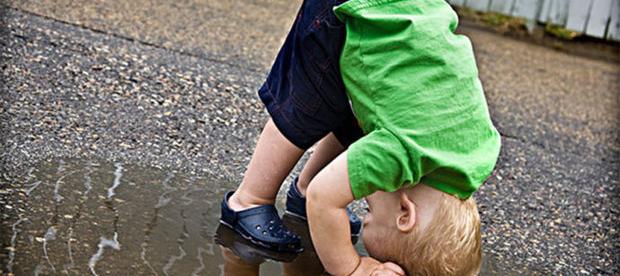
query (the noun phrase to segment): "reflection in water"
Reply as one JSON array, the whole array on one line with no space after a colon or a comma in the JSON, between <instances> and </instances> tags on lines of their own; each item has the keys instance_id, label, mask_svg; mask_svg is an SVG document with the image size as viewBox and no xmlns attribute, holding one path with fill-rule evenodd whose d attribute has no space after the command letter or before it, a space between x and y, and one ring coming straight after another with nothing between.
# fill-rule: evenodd
<instances>
[{"instance_id":1,"label":"reflection in water","mask_svg":"<svg viewBox=\"0 0 620 276\"><path fill-rule=\"evenodd\" d=\"M174 263L178 261L183 259L187 254L183 248L185 241L189 236L189 232L187 231L187 227L186 220L187 218L184 213L184 208L180 212L183 222L182 228L183 232L182 232L177 240L179 254L177 255L170 256L168 261L163 269L163 273L167 276L169 275L170 268L174 265ZM167 184L163 187L168 187L169 191L176 191L177 189L169 187ZM163 181L166 182L168 181Z\"/></svg>"},{"instance_id":2,"label":"reflection in water","mask_svg":"<svg viewBox=\"0 0 620 276\"><path fill-rule=\"evenodd\" d=\"M90 176L94 171L93 166L95 165L91 162L88 162L86 165L84 176L84 188L85 186L84 196L87 196L92 189L92 180Z\"/></svg>"},{"instance_id":3,"label":"reflection in water","mask_svg":"<svg viewBox=\"0 0 620 276\"><path fill-rule=\"evenodd\" d=\"M8 253L7 272L12 273L13 271L12 266L13 268L13 263L15 258L15 254L16 238L18 234L20 231L17 227L22 223L26 221L26 219L22 218L21 218L11 225L12 233L11 239L10 242L10 246L8 249L7 247Z\"/></svg>"},{"instance_id":4,"label":"reflection in water","mask_svg":"<svg viewBox=\"0 0 620 276\"><path fill-rule=\"evenodd\" d=\"M7 257L7 261L2 263L1 271L22 275L51 275L60 274L79 275L98 274L125 275L129 272L140 275L215 275L224 270L224 256L219 246L214 246L213 238L219 222L219 203L223 194L227 191L235 188L237 184L210 177L187 176L177 172L146 168L120 163L68 160L42 163L24 172L23 177L5 180L11 185L13 201L11 217L0 222L1 232L13 234L0 236L4 245L1 250ZM260 270L263 275L280 275L285 267L269 260L261 265Z\"/></svg>"},{"instance_id":5,"label":"reflection in water","mask_svg":"<svg viewBox=\"0 0 620 276\"><path fill-rule=\"evenodd\" d=\"M179 252L180 251L179 255L175 256L171 256L166 264L163 268L163 272L166 276L170 275L169 273L170 269L174 264L177 261L182 259L187 255L185 251L183 249L181 245L179 245L178 248Z\"/></svg>"},{"instance_id":6,"label":"reflection in water","mask_svg":"<svg viewBox=\"0 0 620 276\"><path fill-rule=\"evenodd\" d=\"M34 167L29 169L26 175L26 177L24 181L26 190L26 194L28 195L41 184L41 181L36 181L32 183L28 184L32 179L36 179L36 177L33 173L35 169Z\"/></svg>"},{"instance_id":7,"label":"reflection in water","mask_svg":"<svg viewBox=\"0 0 620 276\"><path fill-rule=\"evenodd\" d=\"M116 170L114 171L114 175L115 177L112 185L108 190L107 198L110 199L115 195L115 189L120 185L120 181L123 174L123 167L121 163L115 163Z\"/></svg>"},{"instance_id":8,"label":"reflection in water","mask_svg":"<svg viewBox=\"0 0 620 276\"><path fill-rule=\"evenodd\" d=\"M28 195L39 186L42 182L43 181L36 181L30 184L26 185L25 185L27 189L26 190L26 194Z\"/></svg>"},{"instance_id":9,"label":"reflection in water","mask_svg":"<svg viewBox=\"0 0 620 276\"><path fill-rule=\"evenodd\" d=\"M258 275L262 264L269 260L281 262L283 275L327 275L311 244L309 230L306 221L286 214L283 217L284 224L292 231L298 234L302 237L302 244L304 251L300 253L282 253L261 248L244 239L238 234L228 227L220 224L216 232L216 241L220 246L225 261L224 266L224 275L231 276Z\"/></svg>"},{"instance_id":10,"label":"reflection in water","mask_svg":"<svg viewBox=\"0 0 620 276\"><path fill-rule=\"evenodd\" d=\"M57 170L57 174L61 176L55 181L55 182L53 198L58 202L63 201L64 197L60 195L60 187L61 183L66 176L69 176L62 173L66 172L65 171L65 162L62 160L60 160L59 165Z\"/></svg>"},{"instance_id":11,"label":"reflection in water","mask_svg":"<svg viewBox=\"0 0 620 276\"><path fill-rule=\"evenodd\" d=\"M95 267L97 263L102 257L103 254L106 247L109 247L115 250L120 250L120 244L118 241L118 234L114 232L114 236L113 239L109 239L102 237L100 239L97 252L89 259L88 266L90 270L93 275L98 275L95 270Z\"/></svg>"},{"instance_id":12,"label":"reflection in water","mask_svg":"<svg viewBox=\"0 0 620 276\"><path fill-rule=\"evenodd\" d=\"M234 238L235 234L227 228L218 230L221 198L225 192L236 188L237 183L219 180L211 176L201 177L157 169L134 166L129 164L68 160L42 163L23 172L23 176L10 179L6 176L1 181L9 185L0 195L3 202L11 203L10 212L5 212L0 224L0 240L0 274L29 275L195 275L219 275L225 272L229 275L235 270L264 275L321 275L324 271L311 245L306 222L284 215L283 222L301 236L305 250L297 255L274 255L257 249L243 240ZM217 229L218 244L213 240ZM364 252L359 242L356 249ZM227 229L233 236L224 234Z\"/></svg>"},{"instance_id":13,"label":"reflection in water","mask_svg":"<svg viewBox=\"0 0 620 276\"><path fill-rule=\"evenodd\" d=\"M177 191L168 185L169 181L174 177L173 173L168 172L165 179L162 182L164 192L159 196L157 204L154 205L154 212L152 218L146 225L146 229L144 235L144 240L141 245L141 258L143 262L155 276L158 274L150 263L147 258L147 248L150 242L151 232L157 224L159 216L158 214L160 209L168 204L171 199L167 196L173 190ZM169 270L173 263L170 258L168 262L164 267L163 272L167 276ZM186 253L183 251L184 255Z\"/></svg>"},{"instance_id":14,"label":"reflection in water","mask_svg":"<svg viewBox=\"0 0 620 276\"><path fill-rule=\"evenodd\" d=\"M74 241L73 236L73 228L71 227L70 226L67 241L67 250L69 258L69 263L63 266L63 272L67 272L75 266L75 262L73 258L73 254L71 244Z\"/></svg>"},{"instance_id":15,"label":"reflection in water","mask_svg":"<svg viewBox=\"0 0 620 276\"><path fill-rule=\"evenodd\" d=\"M57 180L56 180L55 184L53 197L57 203L62 201L65 198L59 193L61 185L63 182L64 178L71 175L72 174L77 172L78 171L74 171L63 175Z\"/></svg>"},{"instance_id":16,"label":"reflection in water","mask_svg":"<svg viewBox=\"0 0 620 276\"><path fill-rule=\"evenodd\" d=\"M172 200L169 196L169 194L175 191L177 191L177 189L172 187L169 185L169 181L171 180L174 175L175 174L170 173L169 172L167 176L162 183L163 188L164 192L159 198L158 202L154 207L156 210L165 206Z\"/></svg>"},{"instance_id":17,"label":"reflection in water","mask_svg":"<svg viewBox=\"0 0 620 276\"><path fill-rule=\"evenodd\" d=\"M49 255L47 249L48 242L51 241L56 240L56 229L52 226L50 227L49 227L43 239L43 246L44 256L47 261L47 262L54 272L56 272L55 266L50 262Z\"/></svg>"},{"instance_id":18,"label":"reflection in water","mask_svg":"<svg viewBox=\"0 0 620 276\"><path fill-rule=\"evenodd\" d=\"M205 265L203 259L203 253L205 253L205 249L200 247L197 250L197 258L196 258L199 264L199 266L192 272L192 276L196 276L200 274L205 268Z\"/></svg>"}]
</instances>

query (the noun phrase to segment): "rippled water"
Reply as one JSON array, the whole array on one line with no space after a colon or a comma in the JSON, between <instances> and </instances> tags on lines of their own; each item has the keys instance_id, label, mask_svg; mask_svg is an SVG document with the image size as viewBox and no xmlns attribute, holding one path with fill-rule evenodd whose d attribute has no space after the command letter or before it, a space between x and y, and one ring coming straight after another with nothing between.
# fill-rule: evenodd
<instances>
[{"instance_id":1,"label":"rippled water","mask_svg":"<svg viewBox=\"0 0 620 276\"><path fill-rule=\"evenodd\" d=\"M219 202L225 192L234 188L236 184L205 177L195 177L157 169L140 167L119 163L112 164L75 161L60 161L50 163L44 163L28 171L24 179L10 180L17 189L10 190L6 211L10 218L2 222L2 239L8 253L2 256L4 260L2 271L22 275L68 274L117 275L135 274L144 275L216 275L226 271L231 275L242 274L237 269L253 274L259 270L265 275L276 275L293 271L295 276L303 272L307 275L315 275L323 270L311 249L283 264L268 259L278 257L264 254L239 240L226 229L220 229L218 239L227 241L230 249L222 250L223 246L214 242L219 223ZM232 252L242 255L248 263L237 256Z\"/></svg>"},{"instance_id":2,"label":"rippled water","mask_svg":"<svg viewBox=\"0 0 620 276\"><path fill-rule=\"evenodd\" d=\"M6 200L1 228L3 248L0 272L17 275L191 275L260 275L321 275L323 269L310 244L306 223L285 215L284 222L303 237L305 251L298 255L279 254L255 248L224 227L219 227L219 202L224 193L235 188L236 184L209 177L198 177L152 168L146 168L119 163L89 162L73 160L43 163L27 171L22 179L8 179L11 184L2 194ZM364 250L359 241L357 248L364 255Z\"/></svg>"}]
</instances>

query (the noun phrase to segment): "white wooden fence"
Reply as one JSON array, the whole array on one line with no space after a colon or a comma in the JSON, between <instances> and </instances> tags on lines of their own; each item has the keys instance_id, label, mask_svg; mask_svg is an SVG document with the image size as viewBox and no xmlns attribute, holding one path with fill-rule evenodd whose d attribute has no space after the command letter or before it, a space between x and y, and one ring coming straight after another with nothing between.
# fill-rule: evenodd
<instances>
[{"instance_id":1,"label":"white wooden fence","mask_svg":"<svg viewBox=\"0 0 620 276\"><path fill-rule=\"evenodd\" d=\"M465 7L484 12L488 11L497 12L508 15L524 18L531 22L551 23L557 25L563 26L570 30L586 34L590 36L612 40L620 41L620 0L448 0L452 5Z\"/></svg>"}]
</instances>

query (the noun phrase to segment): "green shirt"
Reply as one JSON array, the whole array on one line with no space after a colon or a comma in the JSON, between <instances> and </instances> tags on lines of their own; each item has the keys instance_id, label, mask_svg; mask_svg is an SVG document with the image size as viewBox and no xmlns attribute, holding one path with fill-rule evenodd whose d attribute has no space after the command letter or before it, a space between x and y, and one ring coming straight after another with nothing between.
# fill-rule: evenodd
<instances>
[{"instance_id":1,"label":"green shirt","mask_svg":"<svg viewBox=\"0 0 620 276\"><path fill-rule=\"evenodd\" d=\"M454 34L458 21L457 15L444 0L350 0L334 8L336 16L346 24L346 40L340 60L341 72L355 115L366 135L350 147L347 154L349 178L354 196L359 199L378 190L394 191L404 186L421 182L463 199L471 196L492 172L500 152L500 136L491 121L475 61L471 44L467 37Z\"/></svg>"}]
</instances>

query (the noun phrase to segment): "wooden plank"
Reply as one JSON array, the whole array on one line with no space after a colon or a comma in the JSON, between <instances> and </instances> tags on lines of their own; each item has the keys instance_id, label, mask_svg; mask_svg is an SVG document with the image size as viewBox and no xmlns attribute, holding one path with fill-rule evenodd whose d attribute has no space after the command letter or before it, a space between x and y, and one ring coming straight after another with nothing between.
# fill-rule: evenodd
<instances>
[{"instance_id":1,"label":"wooden plank","mask_svg":"<svg viewBox=\"0 0 620 276\"><path fill-rule=\"evenodd\" d=\"M548 15L546 21L556 25L560 25L564 26L566 24L569 6L569 1L565 0L551 0Z\"/></svg>"},{"instance_id":2,"label":"wooden plank","mask_svg":"<svg viewBox=\"0 0 620 276\"><path fill-rule=\"evenodd\" d=\"M490 5L489 8L490 11L496 12L508 15L511 11L514 3L514 0L492 0Z\"/></svg>"},{"instance_id":3,"label":"wooden plank","mask_svg":"<svg viewBox=\"0 0 620 276\"><path fill-rule=\"evenodd\" d=\"M467 7L478 11L486 12L488 9L489 4L490 0L468 0L466 4Z\"/></svg>"},{"instance_id":4,"label":"wooden plank","mask_svg":"<svg viewBox=\"0 0 620 276\"><path fill-rule=\"evenodd\" d=\"M601 38L605 37L605 31L611 14L611 10L612 0L594 0L591 8L586 29L586 34L592 36L596 37Z\"/></svg>"},{"instance_id":5,"label":"wooden plank","mask_svg":"<svg viewBox=\"0 0 620 276\"><path fill-rule=\"evenodd\" d=\"M516 0L514 4L514 6L511 15L519 17L522 17L531 20L536 20L537 15L539 8L540 1L538 0Z\"/></svg>"},{"instance_id":6,"label":"wooden plank","mask_svg":"<svg viewBox=\"0 0 620 276\"><path fill-rule=\"evenodd\" d=\"M452 5L460 7L464 6L465 2L465 0L449 0L448 2Z\"/></svg>"},{"instance_id":7,"label":"wooden plank","mask_svg":"<svg viewBox=\"0 0 620 276\"><path fill-rule=\"evenodd\" d=\"M611 12L611 16L606 37L611 40L620 41L620 0L613 0L612 5Z\"/></svg>"},{"instance_id":8,"label":"wooden plank","mask_svg":"<svg viewBox=\"0 0 620 276\"><path fill-rule=\"evenodd\" d=\"M592 0L569 0L568 18L567 19L566 28L580 33L584 32L592 2Z\"/></svg>"},{"instance_id":9,"label":"wooden plank","mask_svg":"<svg viewBox=\"0 0 620 276\"><path fill-rule=\"evenodd\" d=\"M568 10L568 6L569 2L566 0L543 0L540 11L538 17L538 21L544 23L551 23L557 25L563 25L566 23L566 19Z\"/></svg>"},{"instance_id":10,"label":"wooden plank","mask_svg":"<svg viewBox=\"0 0 620 276\"><path fill-rule=\"evenodd\" d=\"M553 1L554 0L543 0L538 17L538 21L543 23L548 21L550 10L552 8L550 8Z\"/></svg>"}]
</instances>

